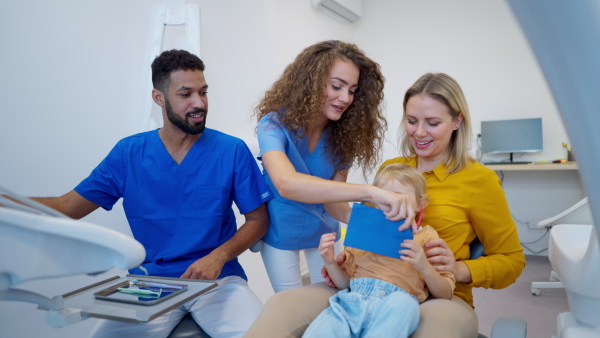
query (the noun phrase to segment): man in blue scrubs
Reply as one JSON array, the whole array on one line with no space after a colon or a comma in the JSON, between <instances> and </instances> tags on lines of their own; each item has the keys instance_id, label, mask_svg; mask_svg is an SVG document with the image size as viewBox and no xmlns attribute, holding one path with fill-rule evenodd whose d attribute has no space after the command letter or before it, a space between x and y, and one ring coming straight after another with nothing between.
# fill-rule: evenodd
<instances>
[{"instance_id":1,"label":"man in blue scrubs","mask_svg":"<svg viewBox=\"0 0 600 338\"><path fill-rule=\"evenodd\" d=\"M152 63L153 99L162 109L164 126L160 129L134 135L121 140L91 174L72 191L60 197L34 199L78 220L100 207L109 211L119 198L123 198L123 206L134 237L144 245L147 255L142 265L149 275L198 279L216 280L218 287L146 324L138 324L101 320L92 333L92 337L165 337L188 311L211 337L241 337L261 311L262 303L248 287L245 274L236 257L266 234L268 227L268 216L264 203L273 197L249 149L242 140L205 127L208 107L207 92L208 86L204 77L204 64L199 58L185 51L173 50L164 52ZM233 201L245 217L245 222L238 230L232 208ZM142 270L135 268L130 273L143 274Z\"/></svg>"}]
</instances>

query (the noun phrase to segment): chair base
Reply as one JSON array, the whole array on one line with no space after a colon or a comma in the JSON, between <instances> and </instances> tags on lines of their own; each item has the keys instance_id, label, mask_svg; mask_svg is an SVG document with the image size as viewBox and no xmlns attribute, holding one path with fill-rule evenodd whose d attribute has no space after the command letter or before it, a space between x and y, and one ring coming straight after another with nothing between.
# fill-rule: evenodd
<instances>
[{"instance_id":1,"label":"chair base","mask_svg":"<svg viewBox=\"0 0 600 338\"><path fill-rule=\"evenodd\" d=\"M496 320L493 326L492 331L492 338L526 338L527 329L527 325L526 321L519 319L507 317L501 317Z\"/></svg>"},{"instance_id":2,"label":"chair base","mask_svg":"<svg viewBox=\"0 0 600 338\"><path fill-rule=\"evenodd\" d=\"M536 296L538 296L542 293L540 289L555 288L564 288L564 283L560 282L558 276L555 271L551 271L549 281L545 282L532 282L531 285L531 293Z\"/></svg>"},{"instance_id":3,"label":"chair base","mask_svg":"<svg viewBox=\"0 0 600 338\"><path fill-rule=\"evenodd\" d=\"M197 325L190 313L187 313L178 324L171 332L167 338L211 338L201 327Z\"/></svg>"}]
</instances>

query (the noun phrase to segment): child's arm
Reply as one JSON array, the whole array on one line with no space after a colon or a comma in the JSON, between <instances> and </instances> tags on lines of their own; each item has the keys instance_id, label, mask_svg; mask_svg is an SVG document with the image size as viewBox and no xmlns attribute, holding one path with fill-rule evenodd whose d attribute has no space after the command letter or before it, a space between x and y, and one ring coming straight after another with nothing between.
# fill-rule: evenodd
<instances>
[{"instance_id":1,"label":"child's arm","mask_svg":"<svg viewBox=\"0 0 600 338\"><path fill-rule=\"evenodd\" d=\"M451 299L453 294L453 285L447 278L443 276L430 264L422 247L415 240L406 240L400 245L406 249L398 251L404 256L401 256L401 260L411 263L415 268L416 270L420 272L432 296L445 299Z\"/></svg>"},{"instance_id":2,"label":"child's arm","mask_svg":"<svg viewBox=\"0 0 600 338\"><path fill-rule=\"evenodd\" d=\"M339 267L334 257L334 245L336 237L336 232L332 233L327 233L322 235L319 246L319 251L322 258L324 262L324 265L331 279L335 285L339 289L343 289L348 288L350 276L344 271Z\"/></svg>"}]
</instances>

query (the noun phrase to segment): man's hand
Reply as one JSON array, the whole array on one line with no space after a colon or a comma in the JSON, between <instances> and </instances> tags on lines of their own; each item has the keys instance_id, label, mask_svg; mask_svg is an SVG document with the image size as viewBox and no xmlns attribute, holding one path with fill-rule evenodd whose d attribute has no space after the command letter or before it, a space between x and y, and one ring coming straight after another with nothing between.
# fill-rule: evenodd
<instances>
[{"instance_id":1,"label":"man's hand","mask_svg":"<svg viewBox=\"0 0 600 338\"><path fill-rule=\"evenodd\" d=\"M219 276L225 263L226 262L221 263L218 259L216 259L209 254L209 255L199 259L189 266L185 272L180 278L196 279L213 280L217 279Z\"/></svg>"}]
</instances>

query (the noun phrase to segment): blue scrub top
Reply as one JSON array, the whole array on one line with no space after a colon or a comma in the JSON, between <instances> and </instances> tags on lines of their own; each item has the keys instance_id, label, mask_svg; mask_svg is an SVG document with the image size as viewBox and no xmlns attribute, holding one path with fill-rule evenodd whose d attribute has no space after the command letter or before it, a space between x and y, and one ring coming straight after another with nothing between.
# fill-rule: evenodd
<instances>
[{"instance_id":1,"label":"blue scrub top","mask_svg":"<svg viewBox=\"0 0 600 338\"><path fill-rule=\"evenodd\" d=\"M326 213L323 204L312 204L297 202L284 198L279 194L267 172L263 168L263 176L275 197L267 203L270 220L270 224L268 232L263 239L267 244L282 250L297 250L318 247L322 234L337 231L339 239L339 222ZM260 149L259 160L262 160L262 155L268 151L277 150L285 153L297 172L331 180L335 172L335 166L325 149L328 130L326 129L312 153L308 151L308 139L306 135L301 138L281 125L277 114L273 112L263 117L258 123L257 134Z\"/></svg>"},{"instance_id":2,"label":"blue scrub top","mask_svg":"<svg viewBox=\"0 0 600 338\"><path fill-rule=\"evenodd\" d=\"M145 246L147 255L143 265L152 276L180 277L194 261L206 255L232 237L237 230L236 220L232 207L234 201L242 214L250 212L273 197L249 149L242 140L207 128L179 165L174 161L162 143L157 130L131 136L121 140L91 174L74 189L90 201L110 211L119 198L123 198L123 206L134 237ZM246 279L246 275L236 258L226 263L219 278L236 275ZM141 274L139 269L131 269L131 273Z\"/></svg>"}]
</instances>

